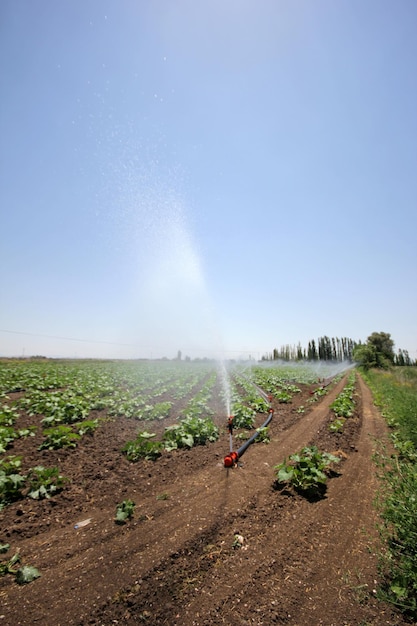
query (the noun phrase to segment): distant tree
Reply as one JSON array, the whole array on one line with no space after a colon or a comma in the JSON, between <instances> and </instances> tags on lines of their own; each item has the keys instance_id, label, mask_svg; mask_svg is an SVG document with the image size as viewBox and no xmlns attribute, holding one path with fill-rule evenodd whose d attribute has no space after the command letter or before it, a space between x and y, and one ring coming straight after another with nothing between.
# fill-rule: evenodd
<instances>
[{"instance_id":1,"label":"distant tree","mask_svg":"<svg viewBox=\"0 0 417 626\"><path fill-rule=\"evenodd\" d=\"M368 337L367 342L375 346L376 352L380 355L390 363L394 363L394 359L395 355L394 350L394 342L391 338L391 336L389 333L381 332L374 332Z\"/></svg>"},{"instance_id":2,"label":"distant tree","mask_svg":"<svg viewBox=\"0 0 417 626\"><path fill-rule=\"evenodd\" d=\"M373 332L368 338L366 344L360 344L355 347L353 351L353 359L367 369L374 367L387 368L394 363L395 356L394 351L394 343L389 333L379 332Z\"/></svg>"},{"instance_id":3,"label":"distant tree","mask_svg":"<svg viewBox=\"0 0 417 626\"><path fill-rule=\"evenodd\" d=\"M410 366L412 365L412 361L407 350L398 349L398 354L397 354L395 358L395 364L399 366Z\"/></svg>"},{"instance_id":4,"label":"distant tree","mask_svg":"<svg viewBox=\"0 0 417 626\"><path fill-rule=\"evenodd\" d=\"M404 366L405 364L405 360L403 352L400 348L395 359L395 364L399 366Z\"/></svg>"},{"instance_id":5,"label":"distant tree","mask_svg":"<svg viewBox=\"0 0 417 626\"><path fill-rule=\"evenodd\" d=\"M406 366L410 366L412 365L412 361L407 350L403 350L404 364Z\"/></svg>"},{"instance_id":6,"label":"distant tree","mask_svg":"<svg viewBox=\"0 0 417 626\"><path fill-rule=\"evenodd\" d=\"M309 345L310 345L309 361L310 360L317 360L318 357L316 347L315 340L313 339Z\"/></svg>"},{"instance_id":7,"label":"distant tree","mask_svg":"<svg viewBox=\"0 0 417 626\"><path fill-rule=\"evenodd\" d=\"M354 360L366 369L369 369L374 367L378 367L378 361L375 348L372 344L358 344L354 351L353 356Z\"/></svg>"}]
</instances>

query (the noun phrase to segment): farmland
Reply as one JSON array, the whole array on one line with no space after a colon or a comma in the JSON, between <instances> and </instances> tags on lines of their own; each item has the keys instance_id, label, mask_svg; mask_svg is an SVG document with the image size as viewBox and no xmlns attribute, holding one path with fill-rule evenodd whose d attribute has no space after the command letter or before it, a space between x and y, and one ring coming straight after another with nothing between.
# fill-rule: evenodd
<instances>
[{"instance_id":1,"label":"farmland","mask_svg":"<svg viewBox=\"0 0 417 626\"><path fill-rule=\"evenodd\" d=\"M46 361L4 361L0 366L0 439L3 480L0 544L10 546L2 562L18 554L19 561L0 581L3 620L9 624L175 624L179 625L237 624L399 624L406 623L390 606L377 600L375 588L378 584L376 514L371 504L378 484L372 457L375 439L385 439L387 430L361 377L351 371L332 379L330 371L279 367L235 366L227 372L210 362L74 362ZM237 419L232 438L236 449L263 423L271 404L274 416L265 439L251 445L235 468L225 469L222 461L229 450L227 405ZM28 584L18 584L14 572L19 566L36 568L39 576ZM308 458L310 472L308 485L299 480L299 468ZM318 469L311 464L317 457L330 463Z\"/></svg>"}]
</instances>

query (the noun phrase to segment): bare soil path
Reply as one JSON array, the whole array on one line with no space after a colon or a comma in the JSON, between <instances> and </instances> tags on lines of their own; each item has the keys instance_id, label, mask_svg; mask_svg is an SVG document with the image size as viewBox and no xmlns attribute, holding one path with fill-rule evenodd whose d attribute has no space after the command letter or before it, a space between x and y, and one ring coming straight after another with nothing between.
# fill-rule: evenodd
<instances>
[{"instance_id":1,"label":"bare soil path","mask_svg":"<svg viewBox=\"0 0 417 626\"><path fill-rule=\"evenodd\" d=\"M376 439L386 437L386 425L374 407L369 389L358 376L356 416L349 418L344 434L329 433L330 404L345 385L345 379L332 388L320 403L308 404L311 389L306 386L291 406L276 404L269 445L253 444L242 458L242 467L226 471L222 460L229 450L227 430L216 444L165 455L156 462L129 463L120 453L121 445L133 434L130 420L109 421L84 444L71 451L43 452L37 462L58 464L63 474L71 477L71 485L51 501L14 503L0 513L1 542L10 542L13 551L19 548L23 561L38 567L43 576L27 586L18 586L11 577L0 578L0 621L11 626L39 624L47 626L133 624L194 626L286 624L292 626L317 626L400 625L407 623L388 606L378 602L373 591L377 583L375 512L372 505L377 486L374 464L371 459ZM337 476L329 480L326 496L314 503L287 490L274 489L274 466L303 446L312 444L342 456ZM137 502L134 519L123 526L114 523L115 505L128 497ZM75 530L76 521L91 519L87 525ZM296 411L301 405L310 407L304 414ZM236 534L243 536L243 544L236 545ZM20 440L15 445L30 445Z\"/></svg>"}]
</instances>

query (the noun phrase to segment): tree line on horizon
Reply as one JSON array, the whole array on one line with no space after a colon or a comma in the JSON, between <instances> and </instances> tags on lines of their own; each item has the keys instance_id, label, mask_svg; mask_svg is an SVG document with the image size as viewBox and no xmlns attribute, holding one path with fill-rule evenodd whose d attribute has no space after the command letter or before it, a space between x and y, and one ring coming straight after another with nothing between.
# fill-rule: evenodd
<instances>
[{"instance_id":1,"label":"tree line on horizon","mask_svg":"<svg viewBox=\"0 0 417 626\"><path fill-rule=\"evenodd\" d=\"M274 348L272 352L262 356L261 360L266 361L280 360L287 361L318 361L318 360L339 362L348 360L353 362L353 352L358 343L349 338L343 337L343 338L323 336L319 338L317 343L315 339L309 340L307 348L303 348L299 342L297 346L288 344L284 345L279 348Z\"/></svg>"},{"instance_id":2,"label":"tree line on horizon","mask_svg":"<svg viewBox=\"0 0 417 626\"><path fill-rule=\"evenodd\" d=\"M399 349L397 353L394 352L394 342L389 333L381 332L374 332L368 338L366 343L358 342L346 337L341 338L324 336L319 338L317 342L313 339L308 342L308 348L303 348L299 342L297 346L288 344L284 345L261 357L261 361L273 361L277 360L288 361L322 361L341 362L345 361L356 362L367 367L385 367L390 365L407 366L417 365L417 361L413 362L407 350Z\"/></svg>"}]
</instances>

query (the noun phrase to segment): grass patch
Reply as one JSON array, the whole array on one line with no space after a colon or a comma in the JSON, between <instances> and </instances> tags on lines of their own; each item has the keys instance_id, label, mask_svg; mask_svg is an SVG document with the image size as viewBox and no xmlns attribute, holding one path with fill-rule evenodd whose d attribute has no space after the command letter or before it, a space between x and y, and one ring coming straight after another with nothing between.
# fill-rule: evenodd
<instances>
[{"instance_id":1,"label":"grass patch","mask_svg":"<svg viewBox=\"0 0 417 626\"><path fill-rule=\"evenodd\" d=\"M377 499L377 504L382 521L379 529L384 547L380 555L380 568L383 579L383 583L379 591L380 597L396 606L404 613L415 620L417 616L417 368L407 367L398 367L386 372L373 370L363 373L363 377L373 391L374 399L392 430L392 441L396 452L390 455L384 451L378 453L375 458L381 471L383 488Z\"/></svg>"},{"instance_id":2,"label":"grass patch","mask_svg":"<svg viewBox=\"0 0 417 626\"><path fill-rule=\"evenodd\" d=\"M396 367L389 371L370 370L362 375L372 390L376 405L380 408L383 415L387 420L389 426L397 430L404 440L410 440L417 449L417 367Z\"/></svg>"}]
</instances>

